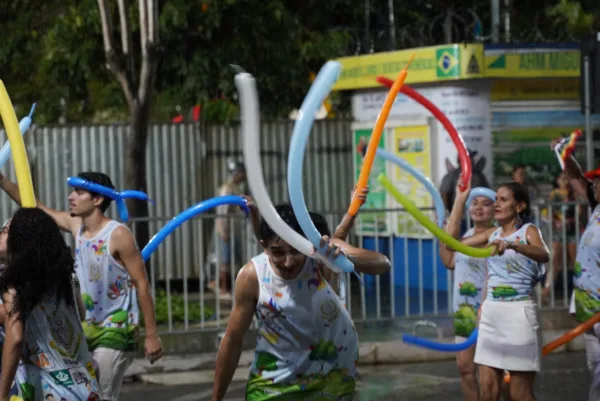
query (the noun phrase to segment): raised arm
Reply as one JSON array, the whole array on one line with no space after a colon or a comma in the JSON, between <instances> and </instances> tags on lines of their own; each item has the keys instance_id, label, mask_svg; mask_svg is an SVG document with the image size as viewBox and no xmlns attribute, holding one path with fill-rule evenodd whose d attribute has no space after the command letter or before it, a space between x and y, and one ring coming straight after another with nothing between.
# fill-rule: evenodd
<instances>
[{"instance_id":1,"label":"raised arm","mask_svg":"<svg viewBox=\"0 0 600 401\"><path fill-rule=\"evenodd\" d=\"M228 387L237 368L242 351L244 336L248 331L253 319L256 309L259 291L259 284L255 269L251 261L241 269L236 279L235 290L235 300L226 331L219 348L217 357L213 390L212 401L219 401L223 400Z\"/></svg>"},{"instance_id":2,"label":"raised arm","mask_svg":"<svg viewBox=\"0 0 600 401\"><path fill-rule=\"evenodd\" d=\"M341 249L351 261L354 265L355 270L359 273L374 275L379 275L387 273L391 268L391 264L388 258L383 254L376 252L354 247L340 239L332 238L331 243ZM322 239L326 242L326 236Z\"/></svg>"},{"instance_id":3,"label":"raised arm","mask_svg":"<svg viewBox=\"0 0 600 401\"><path fill-rule=\"evenodd\" d=\"M589 202L591 201L588 196L588 188L591 182L591 181L586 178L582 169L576 160L573 155L569 155L564 162L564 171L568 176L571 181L573 188L581 197ZM553 150L557 143L561 141L564 138L555 138L551 143L551 149Z\"/></svg>"},{"instance_id":4,"label":"raised arm","mask_svg":"<svg viewBox=\"0 0 600 401\"><path fill-rule=\"evenodd\" d=\"M455 269L455 251L451 249L442 241L438 241L439 254L443 264L447 268L451 270ZM447 232L447 224L445 228Z\"/></svg>"},{"instance_id":5,"label":"raised arm","mask_svg":"<svg viewBox=\"0 0 600 401\"><path fill-rule=\"evenodd\" d=\"M55 210L45 205L36 199L36 205L50 215L54 219L61 230L72 233L75 236L81 225L81 219L78 217L72 217L69 212ZM17 184L11 181L0 173L0 188L16 203L21 207L21 201L20 192Z\"/></svg>"},{"instance_id":6,"label":"raised arm","mask_svg":"<svg viewBox=\"0 0 600 401\"><path fill-rule=\"evenodd\" d=\"M140 308L143 314L145 329L145 354L151 363L161 358L163 352L161 342L157 332L155 313L151 290L143 259L135 240L132 234L126 226L119 226L111 233L110 251L114 258L121 262L131 276L131 280L136 289L139 300Z\"/></svg>"},{"instance_id":7,"label":"raised arm","mask_svg":"<svg viewBox=\"0 0 600 401\"><path fill-rule=\"evenodd\" d=\"M346 240L353 225L357 215L352 216L346 213L337 227L334 233L333 238L337 238L342 240ZM361 207L366 201L369 190L366 186L357 196L360 202Z\"/></svg>"}]
</instances>

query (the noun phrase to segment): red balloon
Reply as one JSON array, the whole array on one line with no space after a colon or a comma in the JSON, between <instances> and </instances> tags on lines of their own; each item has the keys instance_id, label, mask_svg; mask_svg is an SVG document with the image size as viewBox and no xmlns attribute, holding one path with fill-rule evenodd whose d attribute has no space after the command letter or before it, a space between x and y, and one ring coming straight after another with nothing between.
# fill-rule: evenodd
<instances>
[{"instance_id":1,"label":"red balloon","mask_svg":"<svg viewBox=\"0 0 600 401\"><path fill-rule=\"evenodd\" d=\"M461 192L466 189L466 183L470 182L472 174L472 169L471 160L469 156L468 151L462 138L451 122L441 110L426 98L421 95L414 89L407 85L403 85L400 92L411 98L431 112L434 117L440 122L449 134L457 149L461 168L461 182L463 183L460 187ZM393 85L394 81L385 77L378 76L376 81L389 88Z\"/></svg>"}]
</instances>

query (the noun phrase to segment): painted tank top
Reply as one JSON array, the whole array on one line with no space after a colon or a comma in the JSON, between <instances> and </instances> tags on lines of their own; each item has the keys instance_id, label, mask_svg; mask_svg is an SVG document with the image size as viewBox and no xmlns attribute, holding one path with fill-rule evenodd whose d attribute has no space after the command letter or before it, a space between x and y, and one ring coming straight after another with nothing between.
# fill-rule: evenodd
<instances>
[{"instance_id":1,"label":"painted tank top","mask_svg":"<svg viewBox=\"0 0 600 401\"><path fill-rule=\"evenodd\" d=\"M89 239L82 236L80 229L76 239L76 272L80 283L83 301L86 309L86 314L83 325L88 344L91 350L101 347L124 351L130 351L135 350L137 343L139 316L139 310L136 291L131 282L131 278L126 268L114 259L110 252L110 241L112 233L116 228L124 225L115 221L111 221L94 237Z\"/></svg>"},{"instance_id":2,"label":"painted tank top","mask_svg":"<svg viewBox=\"0 0 600 401\"><path fill-rule=\"evenodd\" d=\"M574 277L576 313L576 319L580 322L586 321L596 313L600 311L600 205L596 205L579 242L574 272Z\"/></svg>"},{"instance_id":3,"label":"painted tank top","mask_svg":"<svg viewBox=\"0 0 600 401\"><path fill-rule=\"evenodd\" d=\"M17 375L17 382L19 386L19 395L26 401L46 401L50 399L76 401L100 401L100 397L91 355L88 349L76 310L76 305L69 306L63 301L59 301L53 294L35 307L26 321L22 357L25 380Z\"/></svg>"},{"instance_id":4,"label":"painted tank top","mask_svg":"<svg viewBox=\"0 0 600 401\"><path fill-rule=\"evenodd\" d=\"M456 252L454 257L455 261L453 292L453 304L455 335L465 337L469 337L477 324L477 312L483 300L483 296L486 277L486 259L475 258ZM475 230L471 228L464 234L463 239L473 235Z\"/></svg>"},{"instance_id":5,"label":"painted tank top","mask_svg":"<svg viewBox=\"0 0 600 401\"><path fill-rule=\"evenodd\" d=\"M352 400L355 392L356 380L356 365L358 358L358 337L350 316L331 287L321 276L314 260L308 258L301 272L295 280L285 280L276 275L269 262L267 254L263 254L251 259L258 277L260 291L256 313L258 324L257 344L246 392L246 401Z\"/></svg>"},{"instance_id":6,"label":"painted tank top","mask_svg":"<svg viewBox=\"0 0 600 401\"><path fill-rule=\"evenodd\" d=\"M487 258L488 280L487 299L495 301L513 301L534 300L534 288L545 272L545 267L521 254L509 249L505 251L502 256L494 256ZM512 243L521 244L527 244L526 233L527 228L533 224L526 223L515 232L501 239L502 228L499 228L490 235L489 242L499 239Z\"/></svg>"}]
</instances>

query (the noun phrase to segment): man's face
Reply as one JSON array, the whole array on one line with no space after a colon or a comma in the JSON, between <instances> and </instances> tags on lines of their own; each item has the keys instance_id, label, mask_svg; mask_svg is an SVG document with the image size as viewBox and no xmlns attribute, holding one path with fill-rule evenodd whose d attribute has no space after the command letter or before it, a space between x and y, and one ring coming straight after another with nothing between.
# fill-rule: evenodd
<instances>
[{"instance_id":1,"label":"man's face","mask_svg":"<svg viewBox=\"0 0 600 401\"><path fill-rule=\"evenodd\" d=\"M68 198L70 211L72 216L76 216L81 217L90 215L96 208L100 206L104 198L100 196L94 196L89 192L79 188L74 188Z\"/></svg>"},{"instance_id":2,"label":"man's face","mask_svg":"<svg viewBox=\"0 0 600 401\"><path fill-rule=\"evenodd\" d=\"M526 173L524 168L519 168L515 170L512 175L512 180L520 184L524 184L525 182L526 177Z\"/></svg>"},{"instance_id":3,"label":"man's face","mask_svg":"<svg viewBox=\"0 0 600 401\"><path fill-rule=\"evenodd\" d=\"M286 242L277 237L267 243L261 242L272 266L283 272L292 272L302 268L306 260L306 256L292 247Z\"/></svg>"}]
</instances>

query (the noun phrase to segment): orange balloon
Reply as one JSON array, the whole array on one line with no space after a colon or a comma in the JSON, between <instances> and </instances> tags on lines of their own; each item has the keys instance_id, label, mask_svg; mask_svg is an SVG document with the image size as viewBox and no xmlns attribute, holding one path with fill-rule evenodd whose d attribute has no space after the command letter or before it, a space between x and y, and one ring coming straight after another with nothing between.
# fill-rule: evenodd
<instances>
[{"instance_id":1,"label":"orange balloon","mask_svg":"<svg viewBox=\"0 0 600 401\"><path fill-rule=\"evenodd\" d=\"M406 79L409 67L415 56L414 53L407 64L399 73L386 98L383 106L376 121L369 143L361 171L348 212L349 216L356 216L361 205L361 201L358 197L367 186L370 173L383 130L395 99Z\"/></svg>"},{"instance_id":2,"label":"orange balloon","mask_svg":"<svg viewBox=\"0 0 600 401\"><path fill-rule=\"evenodd\" d=\"M575 338L589 330L592 329L595 324L600 322L600 311L593 316L593 317L582 323L562 336L555 340L549 343L542 348L542 355L546 356L559 347L571 341ZM504 378L505 383L510 383L510 375L507 371Z\"/></svg>"},{"instance_id":3,"label":"orange balloon","mask_svg":"<svg viewBox=\"0 0 600 401\"><path fill-rule=\"evenodd\" d=\"M208 9L208 4L205 0L202 4L201 8L202 12L206 12Z\"/></svg>"}]
</instances>

